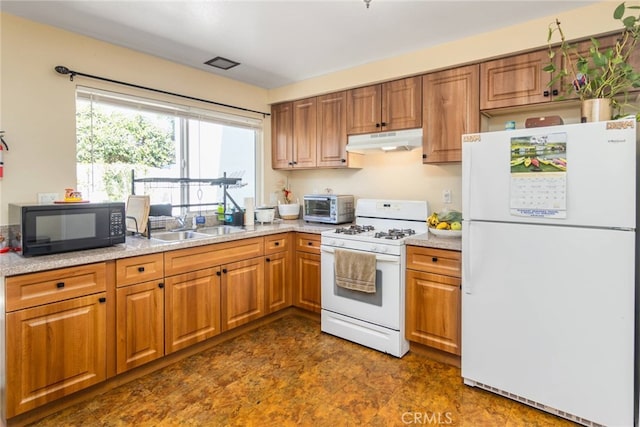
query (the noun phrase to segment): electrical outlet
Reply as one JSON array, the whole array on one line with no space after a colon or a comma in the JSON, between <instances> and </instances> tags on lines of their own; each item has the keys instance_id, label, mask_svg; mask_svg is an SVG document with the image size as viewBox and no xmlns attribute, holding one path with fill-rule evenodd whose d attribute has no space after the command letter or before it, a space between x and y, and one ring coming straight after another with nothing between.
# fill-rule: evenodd
<instances>
[{"instance_id":1,"label":"electrical outlet","mask_svg":"<svg viewBox=\"0 0 640 427\"><path fill-rule=\"evenodd\" d=\"M38 203L41 204L48 204L52 203L57 200L59 200L59 194L57 193L37 193Z\"/></svg>"},{"instance_id":2,"label":"electrical outlet","mask_svg":"<svg viewBox=\"0 0 640 427\"><path fill-rule=\"evenodd\" d=\"M451 190L447 189L446 189L442 191L442 199L443 203L448 204L452 203L451 202Z\"/></svg>"}]
</instances>

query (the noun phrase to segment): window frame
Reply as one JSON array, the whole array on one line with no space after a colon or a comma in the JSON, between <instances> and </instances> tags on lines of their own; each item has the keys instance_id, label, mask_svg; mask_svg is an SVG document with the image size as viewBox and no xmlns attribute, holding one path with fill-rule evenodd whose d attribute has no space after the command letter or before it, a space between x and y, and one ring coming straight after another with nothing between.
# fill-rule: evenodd
<instances>
[{"instance_id":1,"label":"window frame","mask_svg":"<svg viewBox=\"0 0 640 427\"><path fill-rule=\"evenodd\" d=\"M264 117L250 112L239 114L223 111L219 108L205 108L135 95L78 85L75 94L76 102L81 99L88 101L132 109L139 109L147 112L170 115L181 121L179 128L180 135L175 139L178 145L181 165L177 165L181 179L190 179L189 148L189 120L197 120L222 125L248 129L254 131L254 150L253 161L255 176L253 196L256 200L264 178L261 159L264 152ZM180 205L173 205L180 208L181 213L190 212L189 205L196 205L190 199L189 185L180 185ZM209 203L213 208L207 210L213 210L216 201ZM239 205L243 205L242 200L238 200ZM152 177L135 177L140 178L154 178ZM205 177L214 179L220 177Z\"/></svg>"}]
</instances>

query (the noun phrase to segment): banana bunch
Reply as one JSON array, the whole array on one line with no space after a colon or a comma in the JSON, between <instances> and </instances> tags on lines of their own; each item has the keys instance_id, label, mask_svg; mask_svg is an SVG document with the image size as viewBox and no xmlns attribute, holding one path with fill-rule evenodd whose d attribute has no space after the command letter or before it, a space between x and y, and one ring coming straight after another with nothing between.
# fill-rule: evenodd
<instances>
[{"instance_id":1,"label":"banana bunch","mask_svg":"<svg viewBox=\"0 0 640 427\"><path fill-rule=\"evenodd\" d=\"M437 227L437 226L439 222L439 218L438 214L434 212L427 218L427 222L429 227L433 228Z\"/></svg>"},{"instance_id":2,"label":"banana bunch","mask_svg":"<svg viewBox=\"0 0 640 427\"><path fill-rule=\"evenodd\" d=\"M462 214L457 211L450 211L448 212L439 214L434 212L427 218L427 222L429 227L441 230L460 230L462 227L461 220L462 222Z\"/></svg>"}]
</instances>

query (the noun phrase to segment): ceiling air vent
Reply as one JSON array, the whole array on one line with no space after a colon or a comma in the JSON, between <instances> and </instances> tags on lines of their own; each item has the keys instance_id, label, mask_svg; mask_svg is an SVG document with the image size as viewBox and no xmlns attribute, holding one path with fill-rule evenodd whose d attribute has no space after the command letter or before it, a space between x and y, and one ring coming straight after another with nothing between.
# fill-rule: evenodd
<instances>
[{"instance_id":1,"label":"ceiling air vent","mask_svg":"<svg viewBox=\"0 0 640 427\"><path fill-rule=\"evenodd\" d=\"M228 70L240 64L239 62L236 62L219 56L205 62L205 64L221 69L226 70Z\"/></svg>"}]
</instances>

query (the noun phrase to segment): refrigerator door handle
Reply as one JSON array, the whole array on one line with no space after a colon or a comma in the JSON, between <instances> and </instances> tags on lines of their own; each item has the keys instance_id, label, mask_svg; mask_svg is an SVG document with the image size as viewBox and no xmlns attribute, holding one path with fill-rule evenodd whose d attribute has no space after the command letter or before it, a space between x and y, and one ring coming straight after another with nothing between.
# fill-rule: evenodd
<instances>
[{"instance_id":1,"label":"refrigerator door handle","mask_svg":"<svg viewBox=\"0 0 640 427\"><path fill-rule=\"evenodd\" d=\"M463 225L462 244L462 289L464 293L469 294L473 294L473 286L471 282L471 264L469 255L471 246L470 237L470 229L473 223L469 221Z\"/></svg>"}]
</instances>

